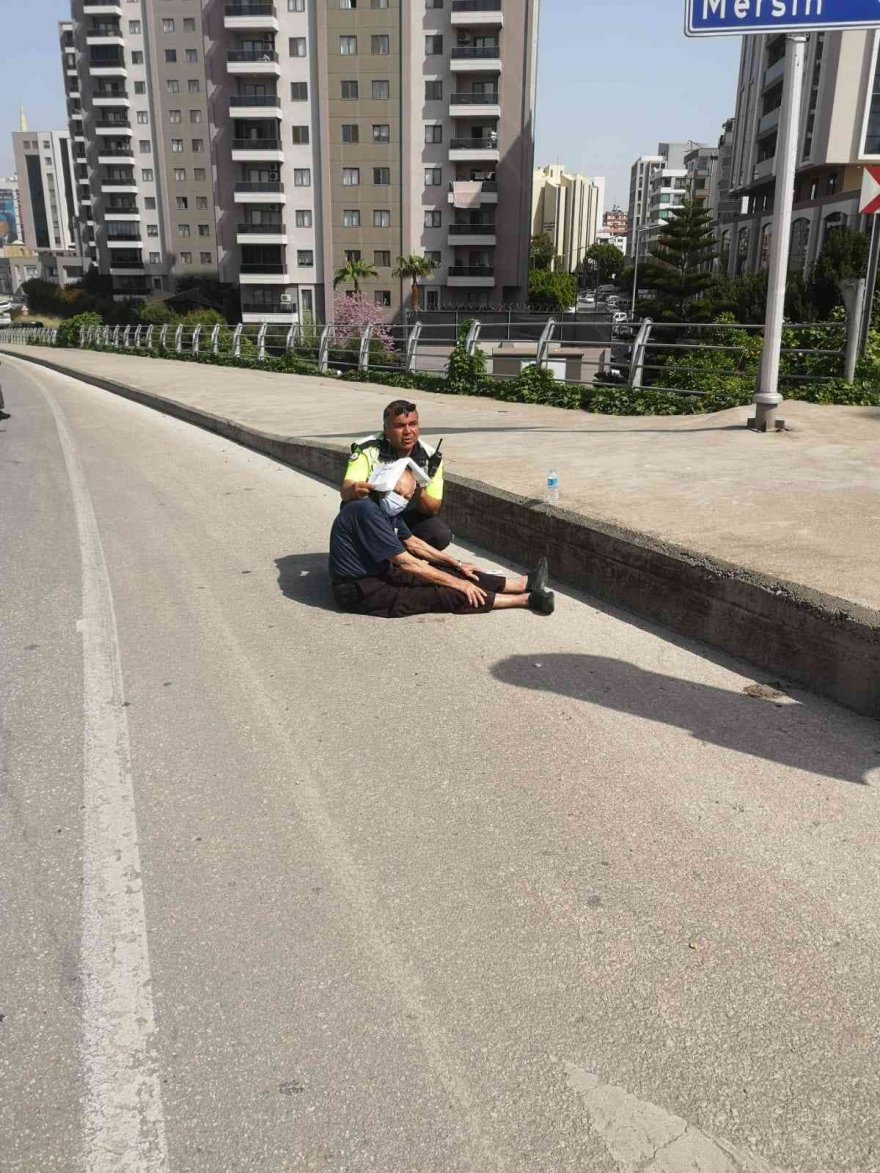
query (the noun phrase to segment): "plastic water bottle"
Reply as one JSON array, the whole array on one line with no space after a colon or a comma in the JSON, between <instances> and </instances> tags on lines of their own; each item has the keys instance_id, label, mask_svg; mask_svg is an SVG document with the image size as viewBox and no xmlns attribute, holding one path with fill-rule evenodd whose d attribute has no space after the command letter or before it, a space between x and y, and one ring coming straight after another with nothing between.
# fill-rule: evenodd
<instances>
[{"instance_id":1,"label":"plastic water bottle","mask_svg":"<svg viewBox=\"0 0 880 1173\"><path fill-rule=\"evenodd\" d=\"M548 473L547 479L546 498L546 503L552 505L557 505L559 501L559 478L558 473L552 469Z\"/></svg>"}]
</instances>

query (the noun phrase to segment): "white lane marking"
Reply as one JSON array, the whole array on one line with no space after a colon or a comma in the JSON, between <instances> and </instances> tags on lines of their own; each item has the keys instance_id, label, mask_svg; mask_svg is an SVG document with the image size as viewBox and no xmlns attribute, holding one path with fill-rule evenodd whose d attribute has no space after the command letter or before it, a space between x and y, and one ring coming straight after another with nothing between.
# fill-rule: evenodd
<instances>
[{"instance_id":1,"label":"white lane marking","mask_svg":"<svg viewBox=\"0 0 880 1173\"><path fill-rule=\"evenodd\" d=\"M601 1139L623 1173L783 1173L758 1156L735 1149L726 1142L702 1132L684 1120L649 1102L640 1100L620 1087L601 1083L597 1076L571 1063L565 1062L568 1086L582 1097L592 1129Z\"/></svg>"},{"instance_id":2,"label":"white lane marking","mask_svg":"<svg viewBox=\"0 0 880 1173\"><path fill-rule=\"evenodd\" d=\"M122 672L113 597L101 540L88 488L66 420L50 392L36 380L52 411L72 491L82 562L82 619L84 707L84 782L83 929L81 959L83 995L83 1045L86 1088L85 1117L85 1166L87 1173L159 1173L169 1167L155 1043L155 1026L127 720L123 702Z\"/></svg>"}]
</instances>

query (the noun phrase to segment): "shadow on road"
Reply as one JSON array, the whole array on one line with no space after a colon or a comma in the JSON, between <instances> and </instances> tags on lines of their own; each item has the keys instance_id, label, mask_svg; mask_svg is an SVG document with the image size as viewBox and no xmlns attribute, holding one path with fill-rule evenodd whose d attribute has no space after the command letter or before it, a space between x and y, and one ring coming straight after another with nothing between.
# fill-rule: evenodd
<instances>
[{"instance_id":1,"label":"shadow on road","mask_svg":"<svg viewBox=\"0 0 880 1173\"><path fill-rule=\"evenodd\" d=\"M324 610L338 611L332 595L327 566L328 556L326 551L319 553L288 555L274 560L278 571L278 585L285 596L302 604Z\"/></svg>"},{"instance_id":2,"label":"shadow on road","mask_svg":"<svg viewBox=\"0 0 880 1173\"><path fill-rule=\"evenodd\" d=\"M625 662L605 657L577 654L512 656L492 666L492 675L510 685L557 694L689 730L695 739L806 771L853 783L867 784L866 772L880 766L880 728L842 711L841 720L832 726L826 713L810 707L810 702L794 704L781 694L769 700L651 672Z\"/></svg>"}]
</instances>

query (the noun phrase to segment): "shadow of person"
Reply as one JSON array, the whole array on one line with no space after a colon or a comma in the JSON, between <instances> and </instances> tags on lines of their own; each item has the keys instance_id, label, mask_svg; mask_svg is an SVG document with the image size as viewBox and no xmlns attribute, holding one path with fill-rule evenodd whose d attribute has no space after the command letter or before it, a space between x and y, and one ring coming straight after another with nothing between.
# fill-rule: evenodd
<instances>
[{"instance_id":1,"label":"shadow of person","mask_svg":"<svg viewBox=\"0 0 880 1173\"><path fill-rule=\"evenodd\" d=\"M327 565L328 557L327 552L306 554L293 554L274 559L278 572L278 584L284 596L302 604L324 610L338 611L332 594Z\"/></svg>"},{"instance_id":2,"label":"shadow of person","mask_svg":"<svg viewBox=\"0 0 880 1173\"><path fill-rule=\"evenodd\" d=\"M627 662L585 654L512 656L493 665L493 677L509 685L557 694L687 730L696 739L804 771L854 783L867 784L866 771L880 765L880 726L841 709L832 722L820 702L793 703L783 695L767 689L770 700L648 671Z\"/></svg>"}]
</instances>

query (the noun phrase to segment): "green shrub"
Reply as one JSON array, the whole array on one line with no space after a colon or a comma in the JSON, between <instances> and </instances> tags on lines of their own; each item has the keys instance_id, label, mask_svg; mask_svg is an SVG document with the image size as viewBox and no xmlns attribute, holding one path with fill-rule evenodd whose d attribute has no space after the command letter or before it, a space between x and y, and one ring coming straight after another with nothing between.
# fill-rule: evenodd
<instances>
[{"instance_id":1,"label":"green shrub","mask_svg":"<svg viewBox=\"0 0 880 1173\"><path fill-rule=\"evenodd\" d=\"M103 325L100 315L92 312L76 315L63 321L58 328L55 344L56 347L77 347L79 343L79 334L80 328L84 328Z\"/></svg>"}]
</instances>

